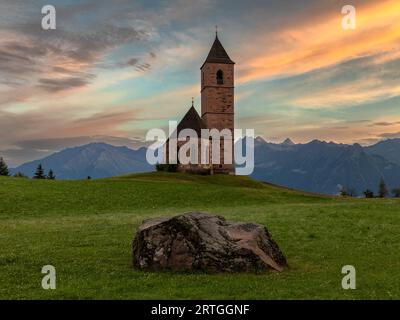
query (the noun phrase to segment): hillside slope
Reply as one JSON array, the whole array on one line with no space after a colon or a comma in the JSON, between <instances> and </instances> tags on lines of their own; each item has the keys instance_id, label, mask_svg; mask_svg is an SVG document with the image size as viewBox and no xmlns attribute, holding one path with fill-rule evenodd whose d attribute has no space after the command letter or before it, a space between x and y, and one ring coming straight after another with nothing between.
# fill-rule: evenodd
<instances>
[{"instance_id":1,"label":"hillside slope","mask_svg":"<svg viewBox=\"0 0 400 320\"><path fill-rule=\"evenodd\" d=\"M395 199L345 199L305 194L264 184L244 177L226 176L196 176L179 174L152 173L131 175L107 179L75 181L44 181L0 177L0 237L1 241L0 260L0 299L251 299L400 299L400 279L398 271L400 267L400 203ZM153 217L178 214L194 210L205 211L223 215L228 219L261 223L266 226L288 259L290 269L284 273L242 274L200 274L139 271L131 268L131 244L136 230L143 220ZM42 290L40 268L48 264L55 266L57 271L57 290ZM357 268L357 290L343 290L340 285L342 277L341 268L349 263Z\"/></svg>"}]
</instances>

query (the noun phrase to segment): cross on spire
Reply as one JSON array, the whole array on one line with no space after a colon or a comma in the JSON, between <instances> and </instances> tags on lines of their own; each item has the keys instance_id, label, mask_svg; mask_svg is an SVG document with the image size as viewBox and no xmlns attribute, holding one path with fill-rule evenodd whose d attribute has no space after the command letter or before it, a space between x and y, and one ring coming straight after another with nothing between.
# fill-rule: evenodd
<instances>
[{"instance_id":1,"label":"cross on spire","mask_svg":"<svg viewBox=\"0 0 400 320\"><path fill-rule=\"evenodd\" d=\"M192 100L192 107L194 107L194 99L193 96L191 102Z\"/></svg>"},{"instance_id":2,"label":"cross on spire","mask_svg":"<svg viewBox=\"0 0 400 320\"><path fill-rule=\"evenodd\" d=\"M215 31L217 37L218 35L218 27L219 26L215 25Z\"/></svg>"}]
</instances>

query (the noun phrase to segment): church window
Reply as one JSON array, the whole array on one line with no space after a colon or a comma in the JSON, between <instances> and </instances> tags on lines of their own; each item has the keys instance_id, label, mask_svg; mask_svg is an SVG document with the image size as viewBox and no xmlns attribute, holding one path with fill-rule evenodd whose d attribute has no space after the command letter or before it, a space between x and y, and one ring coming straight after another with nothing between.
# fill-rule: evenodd
<instances>
[{"instance_id":1,"label":"church window","mask_svg":"<svg viewBox=\"0 0 400 320\"><path fill-rule=\"evenodd\" d=\"M217 84L222 85L224 83L223 76L223 72L222 70L218 70L217 75L216 73L217 79Z\"/></svg>"}]
</instances>

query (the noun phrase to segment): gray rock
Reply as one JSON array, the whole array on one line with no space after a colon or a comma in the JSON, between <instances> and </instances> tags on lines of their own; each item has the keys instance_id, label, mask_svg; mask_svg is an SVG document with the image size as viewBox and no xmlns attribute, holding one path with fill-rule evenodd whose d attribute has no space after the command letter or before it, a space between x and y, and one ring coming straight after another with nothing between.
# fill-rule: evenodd
<instances>
[{"instance_id":1,"label":"gray rock","mask_svg":"<svg viewBox=\"0 0 400 320\"><path fill-rule=\"evenodd\" d=\"M165 269L176 270L198 270L212 272L253 272L269 270L283 271L287 264L286 259L276 243L272 238L265 226L253 223L227 221L224 217L198 212L193 212L182 215L147 220L140 226L133 242L133 264L136 268L151 270L161 270Z\"/></svg>"}]
</instances>

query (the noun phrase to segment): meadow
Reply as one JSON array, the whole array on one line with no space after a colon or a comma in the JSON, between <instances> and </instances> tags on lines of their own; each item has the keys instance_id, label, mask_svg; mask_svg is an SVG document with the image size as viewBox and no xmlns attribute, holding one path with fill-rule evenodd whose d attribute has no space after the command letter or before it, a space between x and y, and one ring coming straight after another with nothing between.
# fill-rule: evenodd
<instances>
[{"instance_id":1,"label":"meadow","mask_svg":"<svg viewBox=\"0 0 400 320\"><path fill-rule=\"evenodd\" d=\"M199 176L169 173L151 173L96 180L68 181L33 180L20 178L0 177L0 299L400 299L400 201L396 199L362 199L329 197L299 192L258 182L246 177L232 176ZM149 272L133 269L131 261L131 245L136 230L144 219L167 215L174 215L196 210L219 214L231 220L257 222L265 225L287 258L290 268L283 273L269 272L258 274L221 274L162 272ZM57 271L57 290L45 290L41 288L42 266L52 264ZM344 290L341 285L342 277L341 270L344 265L353 265L357 272L357 290Z\"/></svg>"}]
</instances>

